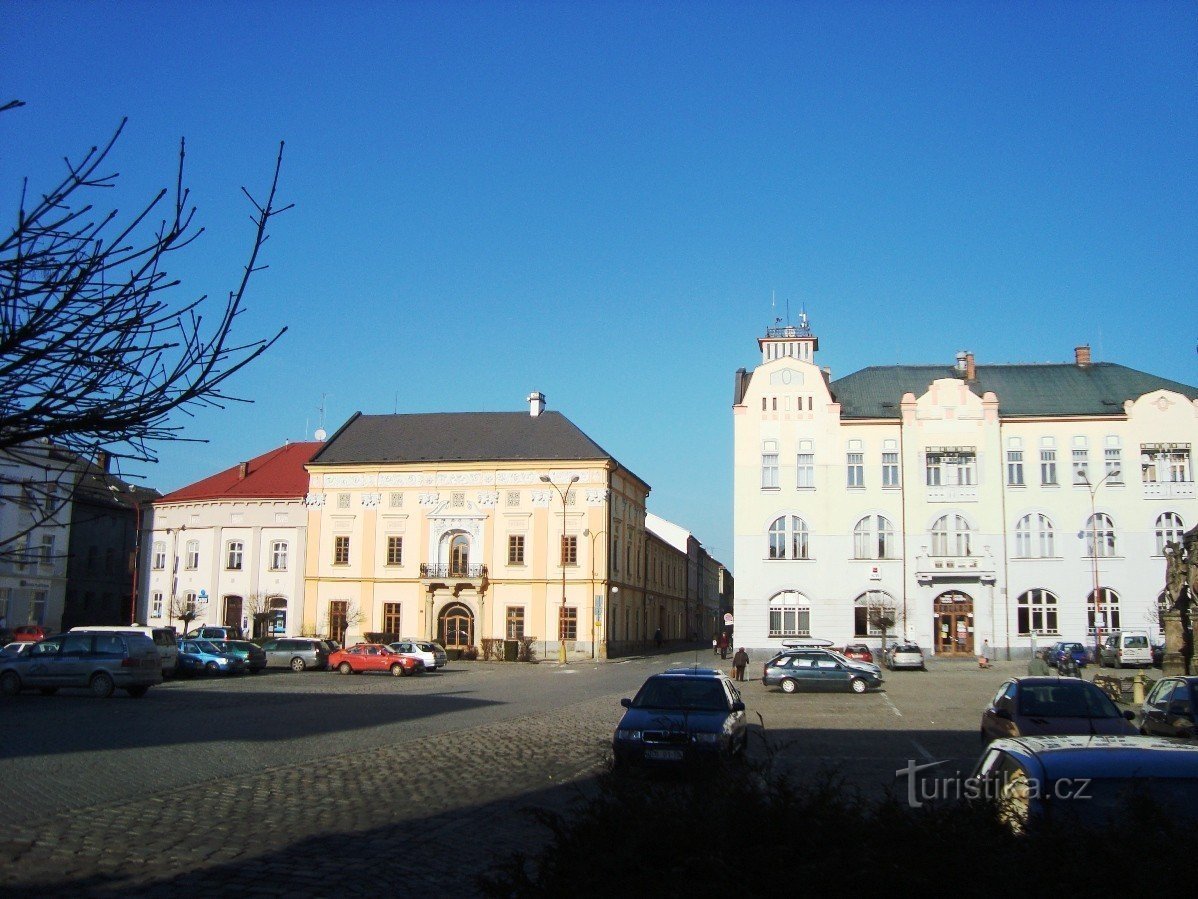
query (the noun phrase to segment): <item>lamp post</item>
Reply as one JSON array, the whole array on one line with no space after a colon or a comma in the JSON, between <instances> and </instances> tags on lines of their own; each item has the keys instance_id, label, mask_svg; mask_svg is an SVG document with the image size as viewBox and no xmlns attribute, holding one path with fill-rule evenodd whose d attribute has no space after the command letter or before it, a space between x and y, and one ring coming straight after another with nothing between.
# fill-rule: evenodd
<instances>
[{"instance_id":1,"label":"lamp post","mask_svg":"<svg viewBox=\"0 0 1198 899\"><path fill-rule=\"evenodd\" d=\"M1090 522L1091 532L1092 587L1095 606L1095 663L1101 667L1101 645L1103 616L1102 599L1099 591L1098 554L1099 549L1096 508L1096 493L1109 479L1120 475L1120 468L1113 468L1096 484L1091 484L1086 471L1082 470L1077 473L1080 482L1086 486L1090 494L1091 516Z\"/></svg>"},{"instance_id":2,"label":"lamp post","mask_svg":"<svg viewBox=\"0 0 1198 899\"><path fill-rule=\"evenodd\" d=\"M579 480L579 476L575 475L568 482L564 492L547 475L542 475L539 480L552 486L561 498L563 518L562 539L561 551L559 560L562 571L562 588L561 611L559 615L559 662L564 664L567 660L567 655L563 631L564 611L566 604L566 570L564 554L564 542L566 534L566 511L567 499L573 484Z\"/></svg>"},{"instance_id":3,"label":"lamp post","mask_svg":"<svg viewBox=\"0 0 1198 899\"><path fill-rule=\"evenodd\" d=\"M598 608L595 604L596 597L595 592L596 569L595 542L598 536L607 534L605 530L601 529L595 532L585 528L582 535L590 537L591 543L591 582L592 612L592 645L591 658L595 658L596 652L595 647L598 637L598 632L602 626L597 616ZM604 607L604 619L606 619L606 611ZM606 598L606 588L603 596Z\"/></svg>"}]
</instances>

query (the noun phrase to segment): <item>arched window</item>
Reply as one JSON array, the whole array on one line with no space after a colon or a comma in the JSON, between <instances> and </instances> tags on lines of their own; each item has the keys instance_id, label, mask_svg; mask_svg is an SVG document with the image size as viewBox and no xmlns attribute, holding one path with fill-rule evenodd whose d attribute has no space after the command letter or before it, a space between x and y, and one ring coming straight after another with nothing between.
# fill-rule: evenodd
<instances>
[{"instance_id":1,"label":"arched window","mask_svg":"<svg viewBox=\"0 0 1198 899\"><path fill-rule=\"evenodd\" d=\"M1181 517L1174 512L1166 512L1157 517L1155 528L1156 540L1156 556L1163 556L1165 547L1169 543L1180 542L1185 529Z\"/></svg>"},{"instance_id":2,"label":"arched window","mask_svg":"<svg viewBox=\"0 0 1198 899\"><path fill-rule=\"evenodd\" d=\"M1026 636L1032 634L1058 634L1058 604L1057 597L1047 590L1037 588L1021 594L1017 601L1017 628L1020 635Z\"/></svg>"},{"instance_id":3,"label":"arched window","mask_svg":"<svg viewBox=\"0 0 1198 899\"><path fill-rule=\"evenodd\" d=\"M1096 603L1095 592L1091 592L1088 597L1087 608L1088 634L1094 634L1096 617L1104 633L1120 628L1119 595L1105 586L1097 589L1098 602Z\"/></svg>"},{"instance_id":4,"label":"arched window","mask_svg":"<svg viewBox=\"0 0 1198 899\"><path fill-rule=\"evenodd\" d=\"M934 524L932 530L932 544L931 555L945 557L970 557L970 528L965 518L956 514L949 514L941 517Z\"/></svg>"},{"instance_id":5,"label":"arched window","mask_svg":"<svg viewBox=\"0 0 1198 899\"><path fill-rule=\"evenodd\" d=\"M1020 519L1016 526L1015 558L1051 558L1055 556L1054 532L1052 523L1048 516L1038 513L1031 513Z\"/></svg>"},{"instance_id":6,"label":"arched window","mask_svg":"<svg viewBox=\"0 0 1198 899\"><path fill-rule=\"evenodd\" d=\"M785 591L771 598L769 609L769 636L774 637L801 636L810 636L810 608L805 598L793 591Z\"/></svg>"},{"instance_id":7,"label":"arched window","mask_svg":"<svg viewBox=\"0 0 1198 899\"><path fill-rule=\"evenodd\" d=\"M1116 548L1115 532L1112 520L1104 513L1099 513L1087 519L1084 535L1086 542L1086 555L1090 558L1114 557Z\"/></svg>"},{"instance_id":8,"label":"arched window","mask_svg":"<svg viewBox=\"0 0 1198 899\"><path fill-rule=\"evenodd\" d=\"M859 520L854 529L854 559L887 559L896 557L897 550L893 526L886 517L879 515L869 515Z\"/></svg>"},{"instance_id":9,"label":"arched window","mask_svg":"<svg viewBox=\"0 0 1198 899\"><path fill-rule=\"evenodd\" d=\"M856 598L854 605L854 636L859 637L881 637L885 628L886 635L893 636L895 632L895 626L898 622L897 604L891 595L882 591L869 591Z\"/></svg>"},{"instance_id":10,"label":"arched window","mask_svg":"<svg viewBox=\"0 0 1198 899\"><path fill-rule=\"evenodd\" d=\"M774 521L769 527L769 559L809 559L809 533L805 522L797 516L782 516Z\"/></svg>"}]
</instances>

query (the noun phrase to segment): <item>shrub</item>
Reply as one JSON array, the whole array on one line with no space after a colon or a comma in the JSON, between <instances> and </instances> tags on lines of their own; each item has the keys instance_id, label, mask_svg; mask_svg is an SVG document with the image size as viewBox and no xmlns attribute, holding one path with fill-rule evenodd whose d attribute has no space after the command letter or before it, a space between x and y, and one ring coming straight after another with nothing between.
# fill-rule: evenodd
<instances>
[{"instance_id":1,"label":"shrub","mask_svg":"<svg viewBox=\"0 0 1198 899\"><path fill-rule=\"evenodd\" d=\"M525 637L520 639L520 646L517 657L518 661L534 663L537 662L535 650L536 637Z\"/></svg>"},{"instance_id":2,"label":"shrub","mask_svg":"<svg viewBox=\"0 0 1198 899\"><path fill-rule=\"evenodd\" d=\"M479 651L477 647L471 645L462 652L461 658L470 661L477 660L479 655Z\"/></svg>"}]
</instances>

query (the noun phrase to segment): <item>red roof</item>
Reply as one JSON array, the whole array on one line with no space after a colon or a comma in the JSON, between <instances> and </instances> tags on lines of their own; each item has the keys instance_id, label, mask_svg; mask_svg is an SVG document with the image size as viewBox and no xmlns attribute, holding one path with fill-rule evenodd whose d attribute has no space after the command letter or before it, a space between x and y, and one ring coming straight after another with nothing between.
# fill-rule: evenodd
<instances>
[{"instance_id":1,"label":"red roof","mask_svg":"<svg viewBox=\"0 0 1198 899\"><path fill-rule=\"evenodd\" d=\"M155 501L155 506L166 503L210 499L265 498L301 498L308 493L309 477L304 465L324 444L320 442L298 442L288 444L168 494Z\"/></svg>"}]
</instances>

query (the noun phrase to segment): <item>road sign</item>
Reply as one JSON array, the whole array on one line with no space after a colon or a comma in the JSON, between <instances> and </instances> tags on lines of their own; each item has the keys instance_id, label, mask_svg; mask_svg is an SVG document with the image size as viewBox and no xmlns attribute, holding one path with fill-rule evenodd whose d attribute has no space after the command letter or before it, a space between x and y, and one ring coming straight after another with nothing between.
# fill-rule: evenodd
<instances>
[{"instance_id":1,"label":"road sign","mask_svg":"<svg viewBox=\"0 0 1198 899\"><path fill-rule=\"evenodd\" d=\"M724 623L727 626L732 626L734 622L734 617L732 613L725 613L723 617Z\"/></svg>"}]
</instances>

